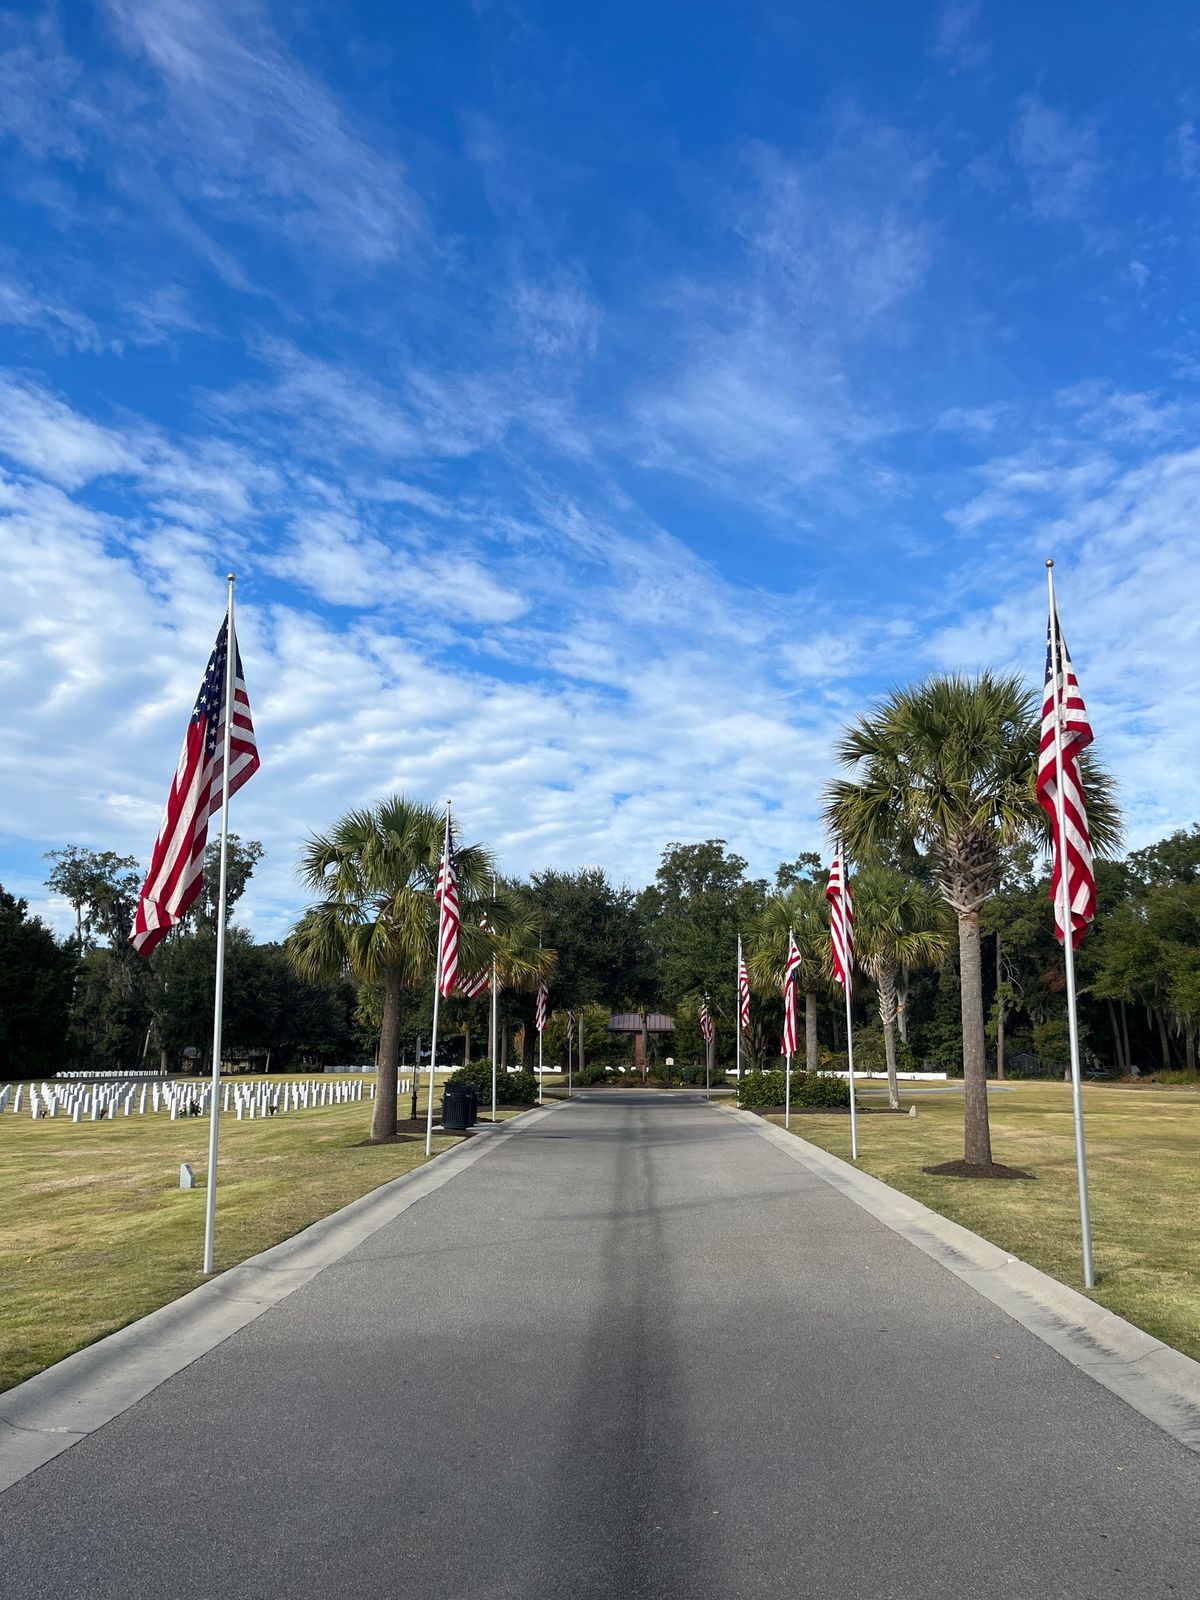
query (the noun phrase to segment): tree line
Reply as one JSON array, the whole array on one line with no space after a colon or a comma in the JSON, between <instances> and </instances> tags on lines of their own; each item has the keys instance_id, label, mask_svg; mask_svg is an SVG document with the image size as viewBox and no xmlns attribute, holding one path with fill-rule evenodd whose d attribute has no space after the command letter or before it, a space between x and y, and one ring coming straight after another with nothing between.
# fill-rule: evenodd
<instances>
[{"instance_id":1,"label":"tree line","mask_svg":"<svg viewBox=\"0 0 1200 1600\"><path fill-rule=\"evenodd\" d=\"M847 730L836 753L846 775L828 785L824 824L850 850L860 975L852 1009L858 1064L888 1070L895 1102L897 1070L924 1061L967 1077L966 1159L989 1160L984 1075L1067 1059L1062 962L1047 896L1046 825L1034 789L1039 731L1038 703L1016 678L985 673L974 679L949 676L896 692ZM628 1041L607 1034L608 1010L669 1011L677 1024L672 1042L651 1041L651 1054L701 1061L700 1008L705 996L717 1024L716 1066L734 1062L735 943L742 934L755 1000L742 1058L749 1071L777 1064L783 1016L782 976L789 932L798 943L806 1067L838 1065L846 1050L844 1001L831 983L825 863L815 851L780 864L772 879L755 878L724 839L667 843L653 881L641 889L614 883L600 867L505 878L487 845L457 841L462 925L459 966L467 974L497 965L501 986L499 1053L504 1064L533 1066L535 992L548 981L553 1014L544 1040L549 1061L565 1053L567 1012L580 1069L629 1056ZM386 1122L386 1084L429 1036L442 814L424 803L398 795L345 815L304 847L299 870L313 900L283 944L256 944L235 924L230 931L226 1001L227 1056L275 1068L332 1060L378 1059ZM0 899L0 1039L9 1076L64 1064L179 1067L189 1046L206 1065L216 924L216 856L210 848L204 891L186 921L146 963L127 944L141 875L133 859L71 846L52 853L48 884L73 906L75 932L58 941L9 894ZM1078 955L1084 1054L1112 1072L1195 1069L1200 997L1200 823L1120 859L1112 854L1120 825L1109 779L1093 760L1084 766L1097 860L1098 916ZM488 998L453 997L441 1012L448 1061L487 1049ZM230 910L234 910L261 856L261 845L231 839Z\"/></svg>"}]
</instances>

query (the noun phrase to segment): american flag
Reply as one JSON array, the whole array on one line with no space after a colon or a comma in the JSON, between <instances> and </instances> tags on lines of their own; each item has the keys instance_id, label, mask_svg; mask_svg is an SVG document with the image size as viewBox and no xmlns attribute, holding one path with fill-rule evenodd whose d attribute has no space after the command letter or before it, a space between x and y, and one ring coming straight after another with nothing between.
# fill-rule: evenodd
<instances>
[{"instance_id":1,"label":"american flag","mask_svg":"<svg viewBox=\"0 0 1200 1600\"><path fill-rule=\"evenodd\" d=\"M739 954L738 971L738 986L740 1027L744 1031L750 1027L750 989L747 966L744 959Z\"/></svg>"},{"instance_id":2,"label":"american flag","mask_svg":"<svg viewBox=\"0 0 1200 1600\"><path fill-rule=\"evenodd\" d=\"M455 988L458 966L458 947L460 918L453 846L448 822L444 850L440 864L435 891L435 901L440 907L438 942L440 962L440 992L443 998L449 997Z\"/></svg>"},{"instance_id":3,"label":"american flag","mask_svg":"<svg viewBox=\"0 0 1200 1600\"><path fill-rule=\"evenodd\" d=\"M800 965L800 956L791 930L789 930L788 952L784 976L784 1025L782 1043L782 1052L786 1057L796 1053L798 1047L796 975Z\"/></svg>"},{"instance_id":4,"label":"american flag","mask_svg":"<svg viewBox=\"0 0 1200 1600\"><path fill-rule=\"evenodd\" d=\"M1054 909L1056 933L1060 943L1064 937L1061 898L1064 850L1059 825L1055 738L1055 715L1060 715L1061 729L1067 895L1073 947L1078 945L1095 913L1096 893L1092 848L1078 757L1093 741L1093 732L1057 616L1053 618L1060 656L1060 670L1056 673L1052 657L1052 631L1048 621L1047 646L1040 752L1036 783L1037 796L1050 821L1053 839L1053 860L1050 896Z\"/></svg>"},{"instance_id":5,"label":"american flag","mask_svg":"<svg viewBox=\"0 0 1200 1600\"><path fill-rule=\"evenodd\" d=\"M709 1009L707 996L705 996L703 1002L700 1015L700 1029L705 1042L710 1043L714 1036L714 1024Z\"/></svg>"},{"instance_id":6,"label":"american flag","mask_svg":"<svg viewBox=\"0 0 1200 1600\"><path fill-rule=\"evenodd\" d=\"M544 982L539 985L536 1002L536 1018L535 1023L538 1034L544 1032L548 1018L548 987Z\"/></svg>"},{"instance_id":7,"label":"american flag","mask_svg":"<svg viewBox=\"0 0 1200 1600\"><path fill-rule=\"evenodd\" d=\"M202 885L203 863L209 820L222 806L224 764L225 704L229 619L226 615L216 640L185 736L147 876L140 894L131 942L140 955L148 956L194 902ZM230 740L229 794L234 794L258 769L260 762L235 633L234 638L234 708Z\"/></svg>"},{"instance_id":8,"label":"american flag","mask_svg":"<svg viewBox=\"0 0 1200 1600\"><path fill-rule=\"evenodd\" d=\"M477 999L489 989L491 976L490 967L485 967L473 975L462 980L459 986L462 993L468 999ZM480 927L485 931L490 931L486 914L480 917Z\"/></svg>"},{"instance_id":9,"label":"american flag","mask_svg":"<svg viewBox=\"0 0 1200 1600\"><path fill-rule=\"evenodd\" d=\"M837 855L833 861L825 894L831 908L831 938L835 979L849 994L852 990L852 978L854 963L854 921L851 891L844 855Z\"/></svg>"}]
</instances>

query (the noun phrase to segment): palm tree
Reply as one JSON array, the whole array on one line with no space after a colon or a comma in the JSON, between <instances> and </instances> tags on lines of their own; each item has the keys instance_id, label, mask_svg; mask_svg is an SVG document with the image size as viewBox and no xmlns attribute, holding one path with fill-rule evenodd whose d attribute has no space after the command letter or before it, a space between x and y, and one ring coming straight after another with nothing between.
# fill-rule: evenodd
<instances>
[{"instance_id":1,"label":"palm tree","mask_svg":"<svg viewBox=\"0 0 1200 1600\"><path fill-rule=\"evenodd\" d=\"M444 835L444 814L434 807L398 795L341 817L326 834L313 836L303 848L299 871L307 886L323 898L306 911L288 938L288 954L298 972L309 979L329 979L350 972L366 982L383 981L384 990L376 1097L373 1108L371 1139L380 1142L396 1135L397 1068L404 994L417 981L431 978L435 970L437 917L433 894ZM508 922L507 907L489 897L494 868L490 851L478 845L456 848L455 858L461 919L459 963L464 970L478 970L490 961L494 938L481 927L482 917L497 931Z\"/></svg>"},{"instance_id":2,"label":"palm tree","mask_svg":"<svg viewBox=\"0 0 1200 1600\"><path fill-rule=\"evenodd\" d=\"M974 679L958 675L936 676L917 686L896 690L871 714L860 719L840 739L836 752L843 766L855 769L855 777L833 782L827 789L826 822L859 860L876 858L890 850L927 853L938 889L958 920L964 1081L964 1157L970 1165L991 1163L979 928L979 910L999 886L1003 849L1024 837L1048 838L1048 825L1036 798L1035 781L1040 735L1038 702L1017 675L984 672ZM1103 853L1120 837L1111 779L1085 757L1082 763L1093 843Z\"/></svg>"},{"instance_id":3,"label":"palm tree","mask_svg":"<svg viewBox=\"0 0 1200 1600\"><path fill-rule=\"evenodd\" d=\"M890 1109L900 1110L895 1039L900 974L917 968L940 966L948 949L948 917L945 904L935 890L890 867L875 864L860 871L853 886L856 956L875 984L885 1044Z\"/></svg>"},{"instance_id":4,"label":"palm tree","mask_svg":"<svg viewBox=\"0 0 1200 1600\"><path fill-rule=\"evenodd\" d=\"M805 996L806 1071L818 1071L817 1008L820 992L831 979L829 915L822 884L801 879L784 892L770 897L759 917L747 962L752 981L758 989L772 990L780 986L786 963L788 934L791 929L800 958L796 981Z\"/></svg>"},{"instance_id":5,"label":"palm tree","mask_svg":"<svg viewBox=\"0 0 1200 1600\"><path fill-rule=\"evenodd\" d=\"M501 993L514 992L522 995L521 1011L525 1032L522 1066L531 1071L535 1060L535 1046L533 1041L534 1001L540 982L552 980L557 964L557 952L543 945L543 915L538 900L527 884L514 883L500 886L499 894L507 911L503 926L499 929L496 944L497 976Z\"/></svg>"}]
</instances>

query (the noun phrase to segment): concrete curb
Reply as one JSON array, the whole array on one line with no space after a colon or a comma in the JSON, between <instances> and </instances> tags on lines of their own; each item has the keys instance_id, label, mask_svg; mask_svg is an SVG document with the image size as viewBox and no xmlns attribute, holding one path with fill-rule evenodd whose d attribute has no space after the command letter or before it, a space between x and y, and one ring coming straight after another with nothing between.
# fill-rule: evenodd
<instances>
[{"instance_id":1,"label":"concrete curb","mask_svg":"<svg viewBox=\"0 0 1200 1600\"><path fill-rule=\"evenodd\" d=\"M931 1257L1068 1360L1189 1449L1200 1454L1200 1363L1168 1346L1074 1290L846 1162L745 1110L718 1108L751 1126L760 1136Z\"/></svg>"},{"instance_id":2,"label":"concrete curb","mask_svg":"<svg viewBox=\"0 0 1200 1600\"><path fill-rule=\"evenodd\" d=\"M137 1403L156 1387L243 1328L482 1157L558 1108L553 1104L527 1110L501 1124L482 1126L477 1136L435 1156L419 1168L385 1184L280 1243L215 1276L183 1296L76 1353L0 1395L0 1493Z\"/></svg>"}]
</instances>

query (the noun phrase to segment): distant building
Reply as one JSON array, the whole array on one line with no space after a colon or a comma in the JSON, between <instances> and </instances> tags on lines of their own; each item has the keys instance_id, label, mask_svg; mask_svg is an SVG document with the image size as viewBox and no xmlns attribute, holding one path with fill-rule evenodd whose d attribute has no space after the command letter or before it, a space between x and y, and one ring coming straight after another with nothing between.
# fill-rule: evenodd
<instances>
[{"instance_id":1,"label":"distant building","mask_svg":"<svg viewBox=\"0 0 1200 1600\"><path fill-rule=\"evenodd\" d=\"M650 1034L669 1034L675 1031L674 1017L660 1013L635 1013L611 1014L607 1026L610 1032L633 1035L633 1062L635 1071L644 1072L646 1064L648 1038Z\"/></svg>"}]
</instances>

